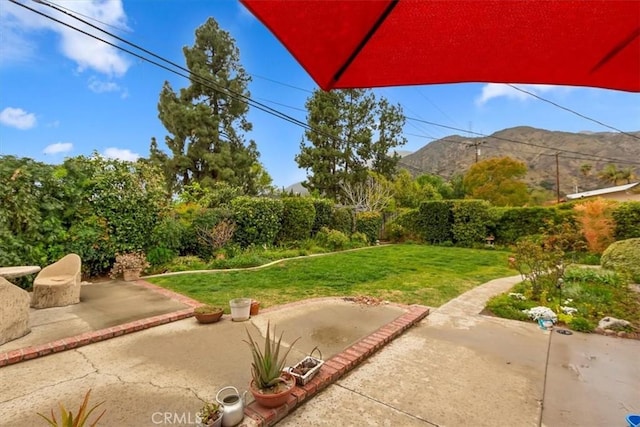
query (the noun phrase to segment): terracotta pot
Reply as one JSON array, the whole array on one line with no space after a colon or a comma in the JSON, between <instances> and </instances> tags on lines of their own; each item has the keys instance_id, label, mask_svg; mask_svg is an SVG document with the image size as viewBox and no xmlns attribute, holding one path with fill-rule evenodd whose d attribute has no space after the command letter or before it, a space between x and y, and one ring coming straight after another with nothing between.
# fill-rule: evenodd
<instances>
[{"instance_id":1,"label":"terracotta pot","mask_svg":"<svg viewBox=\"0 0 640 427\"><path fill-rule=\"evenodd\" d=\"M284 372L281 375L286 378L288 387L282 392L270 394L263 394L260 390L255 387L253 380L251 382L249 388L256 402L262 406L268 408L276 408L285 404L290 396L292 390L295 386L295 378L288 373Z\"/></svg>"},{"instance_id":2,"label":"terracotta pot","mask_svg":"<svg viewBox=\"0 0 640 427\"><path fill-rule=\"evenodd\" d=\"M218 321L219 321L223 314L223 310L219 310L219 311L208 313L194 313L194 315L199 323L207 324L208 323L214 323Z\"/></svg>"},{"instance_id":3,"label":"terracotta pot","mask_svg":"<svg viewBox=\"0 0 640 427\"><path fill-rule=\"evenodd\" d=\"M253 316L257 315L259 313L260 303L259 301L252 300L250 308L250 315Z\"/></svg>"},{"instance_id":4,"label":"terracotta pot","mask_svg":"<svg viewBox=\"0 0 640 427\"><path fill-rule=\"evenodd\" d=\"M139 279L140 278L141 270L124 270L123 273L123 277L124 281L134 281Z\"/></svg>"}]
</instances>

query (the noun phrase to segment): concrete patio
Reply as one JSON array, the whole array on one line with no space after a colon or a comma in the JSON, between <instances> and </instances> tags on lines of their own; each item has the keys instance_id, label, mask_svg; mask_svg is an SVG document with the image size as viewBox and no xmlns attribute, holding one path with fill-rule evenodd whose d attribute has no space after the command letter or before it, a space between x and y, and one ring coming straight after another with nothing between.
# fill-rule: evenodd
<instances>
[{"instance_id":1,"label":"concrete patio","mask_svg":"<svg viewBox=\"0 0 640 427\"><path fill-rule=\"evenodd\" d=\"M244 425L268 425L286 415L279 425L288 426L503 426L623 426L625 414L640 411L640 368L636 358L640 351L640 341L576 333L568 336L539 329L536 325L479 315L487 298L508 288L519 278L515 277L491 281L442 306L412 328L413 319L419 318L413 307L390 305L367 306L338 299L311 300L267 309L247 322L231 322L228 317L218 324L200 325L190 317L102 341L77 347L0 368L0 426L43 425L36 412L47 413L60 402L75 410L87 389L92 388L92 402L105 401L106 412L100 426L195 425L195 415L203 399L211 400L219 389L229 384L246 391L250 376L250 354L244 341L246 327L255 337L264 332L268 321L285 331L285 342L302 336L289 357L294 362L318 345L329 362L312 389L300 389L284 413L247 409ZM190 311L188 300L174 301L150 287L131 284L119 284L137 293L130 308L163 307L164 314L153 313L158 318ZM101 314L120 313L121 321L132 320L122 313L127 298L120 298L112 308L105 304ZM86 319L79 330L107 325L107 321L98 324L99 312L92 321ZM83 315L66 313L67 319L46 326L60 325L77 315L76 324ZM102 305L115 292L103 288ZM7 344L0 346L0 360Z\"/></svg>"}]
</instances>

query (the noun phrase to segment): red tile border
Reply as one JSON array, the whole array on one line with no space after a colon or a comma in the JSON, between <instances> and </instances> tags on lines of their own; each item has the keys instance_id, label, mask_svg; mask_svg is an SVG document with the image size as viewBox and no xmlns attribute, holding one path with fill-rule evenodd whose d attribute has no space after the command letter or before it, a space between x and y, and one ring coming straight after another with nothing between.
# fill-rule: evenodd
<instances>
[{"instance_id":1,"label":"red tile border","mask_svg":"<svg viewBox=\"0 0 640 427\"><path fill-rule=\"evenodd\" d=\"M109 339L126 334L146 329L193 316L193 308L202 305L200 302L152 284L142 280L136 280L134 284L159 293L171 299L187 305L189 308L126 323L57 340L47 344L33 346L7 352L0 353L0 368L9 365L55 353L76 348L93 343Z\"/></svg>"},{"instance_id":2,"label":"red tile border","mask_svg":"<svg viewBox=\"0 0 640 427\"><path fill-rule=\"evenodd\" d=\"M407 312L351 346L340 353L325 361L317 375L305 385L295 387L287 404L275 409L263 408L255 402L250 403L245 409L245 415L255 421L258 427L271 427L303 403L342 377L389 342L426 317L429 313L428 307L414 305L409 307Z\"/></svg>"}]
</instances>

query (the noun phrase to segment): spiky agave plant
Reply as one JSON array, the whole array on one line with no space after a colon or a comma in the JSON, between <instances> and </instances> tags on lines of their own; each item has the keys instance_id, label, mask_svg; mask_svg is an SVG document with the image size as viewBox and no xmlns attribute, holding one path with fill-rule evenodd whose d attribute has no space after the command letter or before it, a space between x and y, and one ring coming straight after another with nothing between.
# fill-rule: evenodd
<instances>
[{"instance_id":1,"label":"spiky agave plant","mask_svg":"<svg viewBox=\"0 0 640 427\"><path fill-rule=\"evenodd\" d=\"M60 408L60 412L61 420L59 424L52 409L51 412L51 419L40 413L37 414L49 423L49 425L53 427L82 427L89 423L88 419L94 410L104 403L104 401L97 404L89 408L88 405L91 389L89 389L85 395L84 399L75 416L75 418L72 412L67 410L62 404L59 404ZM90 427L95 427L107 410L103 410L101 414L88 426Z\"/></svg>"},{"instance_id":2,"label":"spiky agave plant","mask_svg":"<svg viewBox=\"0 0 640 427\"><path fill-rule=\"evenodd\" d=\"M276 340L276 332L274 326L272 339L270 332L270 321L267 326L264 349L260 348L247 329L246 331L249 339L246 343L250 346L253 358L252 367L252 376L255 386L262 390L269 390L286 381L282 374L286 361L287 356L293 346L300 338L296 338L284 354L280 358L281 345L283 334L281 331L280 338Z\"/></svg>"}]
</instances>

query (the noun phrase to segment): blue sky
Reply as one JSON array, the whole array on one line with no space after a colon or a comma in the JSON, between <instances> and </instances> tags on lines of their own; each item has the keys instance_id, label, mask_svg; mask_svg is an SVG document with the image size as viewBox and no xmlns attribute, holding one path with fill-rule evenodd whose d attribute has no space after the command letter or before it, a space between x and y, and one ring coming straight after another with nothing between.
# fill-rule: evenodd
<instances>
[{"instance_id":1,"label":"blue sky","mask_svg":"<svg viewBox=\"0 0 640 427\"><path fill-rule=\"evenodd\" d=\"M148 156L150 139L154 136L163 144L166 131L157 117L157 103L164 80L168 80L176 90L187 85L187 80L37 15L5 0L0 0L0 154L27 157L48 163L58 163L68 156L87 155L96 150L104 156L130 160ZM182 46L194 44L194 31L211 16L236 40L242 64L253 79L249 87L252 98L305 122L304 103L316 85L280 43L236 0L75 0L69 1L55 0L56 4L109 25L105 29L183 66ZM406 116L485 134L520 125L575 132L610 130L500 84L452 84L376 89L376 94L402 105ZM640 131L640 94L598 89L523 85L522 87L550 100L624 131ZM304 129L253 108L248 116L255 129L246 136L256 141L264 165L277 186L285 186L304 179L306 172L297 168L294 158L298 151ZM409 119L404 130L409 143L403 148L414 152L435 138L463 133ZM75 25L82 25L34 1L20 0L24 4Z\"/></svg>"}]
</instances>

